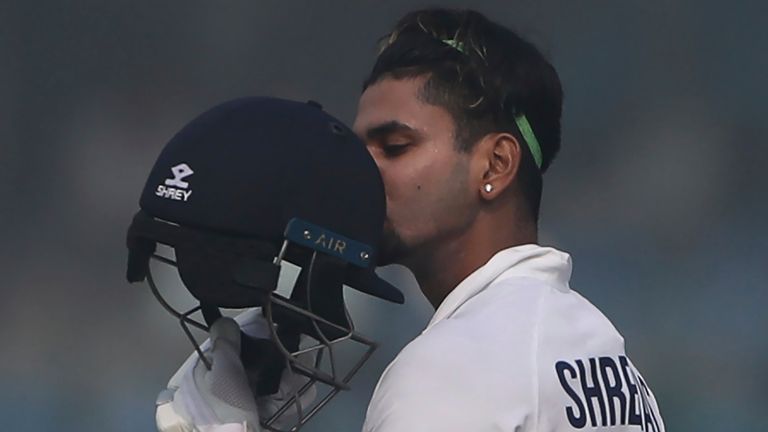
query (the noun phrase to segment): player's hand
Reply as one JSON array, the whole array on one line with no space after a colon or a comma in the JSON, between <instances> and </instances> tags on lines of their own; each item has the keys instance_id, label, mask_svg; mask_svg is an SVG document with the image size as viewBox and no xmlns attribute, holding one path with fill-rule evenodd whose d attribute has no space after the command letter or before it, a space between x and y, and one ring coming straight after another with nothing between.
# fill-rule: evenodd
<instances>
[{"instance_id":1,"label":"player's hand","mask_svg":"<svg viewBox=\"0 0 768 432\"><path fill-rule=\"evenodd\" d=\"M196 353L191 356L169 382L168 388L158 395L156 413L156 422L158 430L162 432L259 432L259 415L257 405L248 383L245 370L240 360L240 327L232 318L221 317L210 328L210 342L204 354L211 363L210 371L198 357Z\"/></svg>"},{"instance_id":2,"label":"player's hand","mask_svg":"<svg viewBox=\"0 0 768 432\"><path fill-rule=\"evenodd\" d=\"M283 370L278 391L274 394L256 399L256 409L248 402L248 413L241 412L242 417L223 418L217 415L217 410L230 411L210 389L210 383L207 387L200 385L207 383L198 379L199 374L207 376L209 381L214 379L237 386L237 394L249 396L248 401L252 400L253 394L248 383L248 378L239 357L239 332L236 337L231 318L226 320L229 324L220 323L225 319L220 319L214 325L217 329L216 334L211 328L211 339L207 340L201 345L201 350L209 357L217 355L227 358L221 364L237 366L217 369L215 364L209 372L195 351L190 355L168 383L168 389L160 393L157 403L156 420L159 432L186 432L199 431L204 432L257 431L259 416L264 420L268 419L307 382L307 378ZM269 325L259 309L255 308L246 311L235 317L236 323L244 333L253 338L262 339L270 338ZM298 410L294 407L288 409L272 423L273 428L290 429L300 418ZM221 339L221 326L227 326L226 333L233 342L225 347L238 347L237 351L226 348L221 351L215 343L215 350L211 352L212 339ZM315 386L313 386L298 399L304 410L311 405L317 394ZM245 425L251 429L243 429L242 423L236 423L229 429L224 429L225 425L213 422L233 419L238 420L251 420ZM315 357L315 353L306 353L299 356L299 361L307 365L313 365ZM211 407L206 406L211 402L215 404ZM234 407L242 405L240 400ZM197 397L203 394L207 397Z\"/></svg>"}]
</instances>

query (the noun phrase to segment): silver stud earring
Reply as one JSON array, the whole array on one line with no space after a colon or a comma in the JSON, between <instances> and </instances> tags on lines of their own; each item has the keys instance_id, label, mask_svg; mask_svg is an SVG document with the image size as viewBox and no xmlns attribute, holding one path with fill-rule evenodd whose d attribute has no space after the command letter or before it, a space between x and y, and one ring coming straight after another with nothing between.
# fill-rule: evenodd
<instances>
[{"instance_id":1,"label":"silver stud earring","mask_svg":"<svg viewBox=\"0 0 768 432\"><path fill-rule=\"evenodd\" d=\"M492 192L493 188L493 185L489 184L491 183L486 183L484 186L484 188L485 192L489 193Z\"/></svg>"}]
</instances>

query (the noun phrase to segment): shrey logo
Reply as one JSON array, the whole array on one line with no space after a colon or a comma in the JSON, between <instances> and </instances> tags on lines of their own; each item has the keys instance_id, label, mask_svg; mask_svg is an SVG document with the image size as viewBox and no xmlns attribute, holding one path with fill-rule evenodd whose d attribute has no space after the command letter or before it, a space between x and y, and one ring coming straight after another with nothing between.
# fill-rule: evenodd
<instances>
[{"instance_id":1,"label":"shrey logo","mask_svg":"<svg viewBox=\"0 0 768 432\"><path fill-rule=\"evenodd\" d=\"M170 168L175 178L165 180L165 185L169 186L178 187L186 189L190 185L186 182L181 180L193 174L194 172L187 164L183 163Z\"/></svg>"},{"instance_id":2,"label":"shrey logo","mask_svg":"<svg viewBox=\"0 0 768 432\"><path fill-rule=\"evenodd\" d=\"M187 190L189 186L189 183L182 180L194 174L194 172L186 163L182 163L170 168L174 178L169 178L164 181L164 185L158 185L155 194L160 197L180 201L187 201L192 192L191 190Z\"/></svg>"}]
</instances>

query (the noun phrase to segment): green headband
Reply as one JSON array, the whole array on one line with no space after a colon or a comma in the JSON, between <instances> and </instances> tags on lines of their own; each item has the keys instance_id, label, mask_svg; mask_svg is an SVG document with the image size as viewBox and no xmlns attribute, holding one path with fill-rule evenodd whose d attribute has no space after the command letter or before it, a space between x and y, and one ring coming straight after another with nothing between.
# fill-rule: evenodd
<instances>
[{"instance_id":1,"label":"green headband","mask_svg":"<svg viewBox=\"0 0 768 432\"><path fill-rule=\"evenodd\" d=\"M520 114L515 117L515 122L531 153L538 168L541 169L543 161L542 151L539 143L526 116L524 114ZM459 42L454 39L442 39L441 41L457 50L463 54L466 54L463 43Z\"/></svg>"},{"instance_id":2,"label":"green headband","mask_svg":"<svg viewBox=\"0 0 768 432\"><path fill-rule=\"evenodd\" d=\"M540 170L542 166L543 158L541 148L528 120L524 114L521 114L515 117L515 121L518 128L527 144L536 164Z\"/></svg>"}]
</instances>

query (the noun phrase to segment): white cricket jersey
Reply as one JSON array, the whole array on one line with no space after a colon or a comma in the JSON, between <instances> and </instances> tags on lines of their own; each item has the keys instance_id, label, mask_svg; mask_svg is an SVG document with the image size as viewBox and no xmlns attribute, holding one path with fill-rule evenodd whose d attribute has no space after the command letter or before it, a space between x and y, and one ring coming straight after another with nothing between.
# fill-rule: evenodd
<instances>
[{"instance_id":1,"label":"white cricket jersey","mask_svg":"<svg viewBox=\"0 0 768 432\"><path fill-rule=\"evenodd\" d=\"M665 428L653 393L626 355L622 336L599 310L569 287L571 260L570 255L551 248L534 245L523 245L501 251L459 284L442 302L425 330L402 350L381 376L369 406L364 427L364 432L402 432L407 431L466 432L501 431L530 432L593 430L663 432Z\"/></svg>"}]
</instances>

